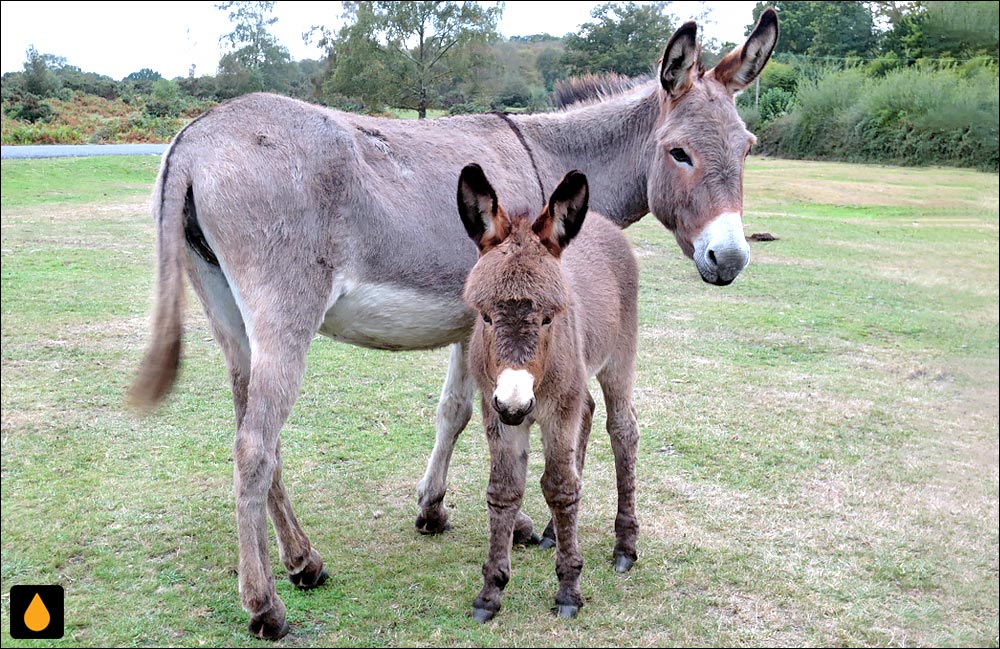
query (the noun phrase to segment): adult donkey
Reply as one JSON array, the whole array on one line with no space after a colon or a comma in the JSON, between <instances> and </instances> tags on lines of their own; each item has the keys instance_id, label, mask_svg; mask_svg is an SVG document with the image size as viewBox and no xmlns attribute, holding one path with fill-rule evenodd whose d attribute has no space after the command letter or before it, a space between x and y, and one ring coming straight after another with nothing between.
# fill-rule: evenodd
<instances>
[{"instance_id":1,"label":"adult donkey","mask_svg":"<svg viewBox=\"0 0 1000 649\"><path fill-rule=\"evenodd\" d=\"M448 525L443 500L447 470L455 439L471 417L474 385L464 364L473 315L462 302L462 287L476 259L476 247L454 227L454 180L467 160L475 160L492 171L494 185L513 211L534 211L560 179L559 170L579 169L591 178L591 206L624 228L651 211L674 235L707 283L730 284L746 265L750 255L741 225L743 160L754 139L736 113L733 97L761 72L779 35L775 11L766 10L746 42L707 73L699 65L695 23L686 23L669 39L655 81L620 94L555 113L521 116L481 115L419 121L388 120L343 113L276 96L255 93L215 107L182 129L164 155L152 200L157 239L157 290L151 343L129 395L134 406L147 408L162 400L174 383L180 362L184 274L189 277L228 365L237 425L234 449L241 604L250 612L250 633L263 638L278 639L288 631L284 605L276 593L268 553L267 514L274 523L281 559L293 584L306 589L324 581L323 561L296 520L282 481L279 432L298 394L310 342L317 332L356 345L389 350L422 349L452 344L448 372L437 413L435 446L418 489L420 509L416 527L425 532L441 531Z\"/></svg>"}]
</instances>

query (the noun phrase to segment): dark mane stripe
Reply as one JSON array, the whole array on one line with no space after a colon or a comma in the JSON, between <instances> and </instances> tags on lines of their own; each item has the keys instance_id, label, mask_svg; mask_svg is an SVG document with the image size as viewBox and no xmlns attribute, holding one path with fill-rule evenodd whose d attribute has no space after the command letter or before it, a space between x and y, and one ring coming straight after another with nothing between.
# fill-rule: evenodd
<instances>
[{"instance_id":1,"label":"dark mane stripe","mask_svg":"<svg viewBox=\"0 0 1000 649\"><path fill-rule=\"evenodd\" d=\"M647 83L653 79L652 75L645 75L637 77L629 77L616 73L608 73L596 74L588 73L583 75L560 80L556 82L550 101L553 107L557 109L565 109L573 105L602 100L610 96L622 94Z\"/></svg>"}]
</instances>

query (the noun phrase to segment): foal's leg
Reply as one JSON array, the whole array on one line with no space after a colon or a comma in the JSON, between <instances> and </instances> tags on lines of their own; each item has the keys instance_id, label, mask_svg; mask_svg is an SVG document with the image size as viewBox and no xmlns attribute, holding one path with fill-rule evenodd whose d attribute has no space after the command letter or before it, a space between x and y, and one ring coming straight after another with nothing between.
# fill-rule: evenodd
<instances>
[{"instance_id":1,"label":"foal's leg","mask_svg":"<svg viewBox=\"0 0 1000 649\"><path fill-rule=\"evenodd\" d=\"M574 617L583 603L579 588L583 562L577 543L577 518L581 487L578 466L576 446L580 423L578 416L555 422L552 426L542 426L542 437L544 446L545 466L541 482L543 493L552 513L555 535L557 543L555 561L559 587L555 600L559 617Z\"/></svg>"},{"instance_id":2,"label":"foal's leg","mask_svg":"<svg viewBox=\"0 0 1000 649\"><path fill-rule=\"evenodd\" d=\"M473 602L473 617L480 622L485 622L492 618L499 609L502 592L510 578L510 558L516 516L520 509L525 486L528 458L530 424L525 423L517 427L503 426L488 404L483 403L486 433L489 444L491 459L491 471L486 495L490 521L489 553L482 569L483 579L483 588Z\"/></svg>"},{"instance_id":3,"label":"foal's leg","mask_svg":"<svg viewBox=\"0 0 1000 649\"><path fill-rule=\"evenodd\" d=\"M415 522L416 530L424 534L434 534L444 532L449 528L448 515L443 503L446 487L447 472L457 438L467 424L473 412L472 402L475 392L475 383L469 374L466 361L468 341L451 345L448 370L437 410L435 444L424 475L418 485L418 503L421 510Z\"/></svg>"},{"instance_id":4,"label":"foal's leg","mask_svg":"<svg viewBox=\"0 0 1000 649\"><path fill-rule=\"evenodd\" d=\"M633 354L623 354L617 358L613 358L597 376L603 390L607 412L607 429L610 436L615 460L618 497L618 508L615 522L616 540L614 551L615 569L620 573L628 571L637 559L636 540L639 533L635 507L636 468L639 434L635 409L632 402L633 368Z\"/></svg>"},{"instance_id":5,"label":"foal's leg","mask_svg":"<svg viewBox=\"0 0 1000 649\"><path fill-rule=\"evenodd\" d=\"M589 390L585 390L585 400L577 444L576 458L578 473L581 479L585 461L586 452L592 427L592 422L596 404ZM538 546L543 549L548 549L556 546L556 540L553 519L550 518Z\"/></svg>"}]
</instances>

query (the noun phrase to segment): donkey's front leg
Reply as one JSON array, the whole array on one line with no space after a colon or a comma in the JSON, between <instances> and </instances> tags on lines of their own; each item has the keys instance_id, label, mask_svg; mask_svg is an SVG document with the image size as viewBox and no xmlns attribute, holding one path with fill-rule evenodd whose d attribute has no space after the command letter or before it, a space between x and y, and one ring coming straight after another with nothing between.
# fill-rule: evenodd
<instances>
[{"instance_id":1,"label":"donkey's front leg","mask_svg":"<svg viewBox=\"0 0 1000 649\"><path fill-rule=\"evenodd\" d=\"M482 568L483 588L473 603L473 618L483 623L491 619L500 608L501 593L510 579L510 558L516 517L520 509L525 486L527 468L530 424L526 422L516 427L502 425L490 407L484 403L483 410L486 415L486 433L490 447L491 467L489 482L486 495L490 521L490 535L488 556Z\"/></svg>"},{"instance_id":2,"label":"donkey's front leg","mask_svg":"<svg viewBox=\"0 0 1000 649\"><path fill-rule=\"evenodd\" d=\"M582 481L586 453L592 426L593 416L596 408L596 404L588 389L584 389L585 400L582 412L576 451L576 463L579 477ZM553 518L550 518L539 544L539 548L544 549L555 548L556 541Z\"/></svg>"},{"instance_id":3,"label":"donkey's front leg","mask_svg":"<svg viewBox=\"0 0 1000 649\"><path fill-rule=\"evenodd\" d=\"M577 461L577 445L580 420L576 417L567 422L558 422L550 427L543 424L542 431L545 459L545 466L541 480L542 490L552 514L556 543L556 572L559 582L559 588L555 599L559 617L574 617L583 605L579 584L583 563L577 542L577 518L581 487Z\"/></svg>"},{"instance_id":4,"label":"donkey's front leg","mask_svg":"<svg viewBox=\"0 0 1000 649\"><path fill-rule=\"evenodd\" d=\"M464 342L451 345L448 370L437 409L435 443L424 475L417 487L420 512L415 521L416 530L423 534L436 534L449 530L448 515L443 502L449 465L457 438L470 420L473 410L472 402L475 392L475 384L468 372L466 358L468 343Z\"/></svg>"}]
</instances>

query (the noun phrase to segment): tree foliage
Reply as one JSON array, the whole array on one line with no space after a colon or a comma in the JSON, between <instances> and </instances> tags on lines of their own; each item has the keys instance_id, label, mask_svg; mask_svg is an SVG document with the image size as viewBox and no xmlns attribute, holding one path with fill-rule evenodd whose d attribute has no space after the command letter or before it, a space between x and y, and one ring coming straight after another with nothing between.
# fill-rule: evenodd
<instances>
[{"instance_id":1,"label":"tree foliage","mask_svg":"<svg viewBox=\"0 0 1000 649\"><path fill-rule=\"evenodd\" d=\"M289 72L291 59L288 49L280 44L268 29L279 20L271 15L275 3L266 1L229 1L216 4L217 9L229 12L229 19L233 24L233 31L220 37L220 42L228 42L231 51L224 54L219 63L220 87L232 96L253 91L268 90L281 92L288 90L286 79Z\"/></svg>"},{"instance_id":2,"label":"tree foliage","mask_svg":"<svg viewBox=\"0 0 1000 649\"><path fill-rule=\"evenodd\" d=\"M874 26L874 17L870 3L855 1L811 1L777 0L773 2L758 2L753 11L753 22L746 27L746 34L750 33L765 8L772 7L778 12L781 32L776 52L832 59L867 56L875 51L877 42Z\"/></svg>"},{"instance_id":3,"label":"tree foliage","mask_svg":"<svg viewBox=\"0 0 1000 649\"><path fill-rule=\"evenodd\" d=\"M346 23L336 39L326 39L334 64L323 90L329 94L360 98L367 103L417 109L420 118L426 117L427 108L440 100L440 85L465 74L478 63L485 51L476 44L497 40L496 26L503 10L503 4L489 6L476 2L425 1L419 2L344 2Z\"/></svg>"},{"instance_id":4,"label":"tree foliage","mask_svg":"<svg viewBox=\"0 0 1000 649\"><path fill-rule=\"evenodd\" d=\"M656 2L640 5L634 2L618 3L609 2L595 7L591 13L592 21L581 25L579 32L566 35L563 64L571 74L614 72L629 76L636 76L649 73L660 56L674 28L671 18L665 13L670 2Z\"/></svg>"}]
</instances>

